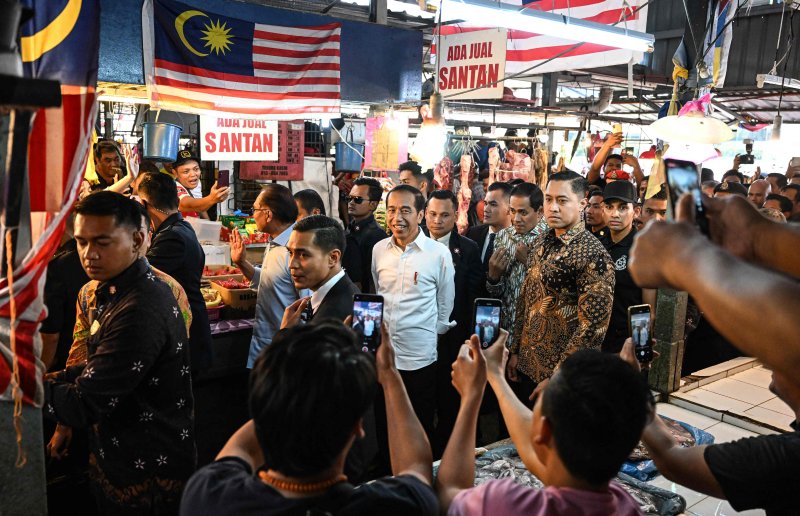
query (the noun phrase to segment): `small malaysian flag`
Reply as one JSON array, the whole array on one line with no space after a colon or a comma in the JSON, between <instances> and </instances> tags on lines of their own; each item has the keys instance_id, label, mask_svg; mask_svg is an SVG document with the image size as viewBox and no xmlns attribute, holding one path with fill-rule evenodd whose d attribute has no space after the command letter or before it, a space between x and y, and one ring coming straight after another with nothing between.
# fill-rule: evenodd
<instances>
[{"instance_id":1,"label":"small malaysian flag","mask_svg":"<svg viewBox=\"0 0 800 516\"><path fill-rule=\"evenodd\" d=\"M146 0L143 7L143 30L146 79L151 106L198 114L214 115L221 112L281 119L296 119L300 115L338 114L340 110L340 52L341 26L337 23L308 27L291 27L256 23L198 9L170 0Z\"/></svg>"}]
</instances>

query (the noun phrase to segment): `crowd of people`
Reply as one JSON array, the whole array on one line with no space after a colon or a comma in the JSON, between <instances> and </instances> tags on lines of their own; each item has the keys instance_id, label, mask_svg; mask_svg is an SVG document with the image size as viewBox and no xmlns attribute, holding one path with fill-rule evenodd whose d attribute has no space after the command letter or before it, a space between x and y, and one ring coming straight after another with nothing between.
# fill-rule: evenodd
<instances>
[{"instance_id":1,"label":"crowd of people","mask_svg":"<svg viewBox=\"0 0 800 516\"><path fill-rule=\"evenodd\" d=\"M175 176L150 170L116 187L111 177L75 205L72 236L51 263L46 285L47 320L42 327L46 365L44 416L53 423L47 447L51 458L78 457L81 433L93 496L101 514L523 514L638 514L638 504L611 479L641 439L663 475L698 491L728 500L738 510L760 507L779 515L792 510L791 495L800 482L793 468L800 456L800 436L797 432L711 446L680 448L655 414L655 404L634 353L627 320L627 307L649 303L655 313L658 287L688 291L686 369L744 354L755 356L773 370L773 391L800 415L800 348L797 344L800 264L796 257L800 232L792 223L800 214L800 186L794 178L769 176L745 186L735 169L703 199L709 221L709 237L697 231L690 195L677 200L676 221L665 221L669 199L665 186L646 199L646 178L634 156L614 154L615 135L604 144L586 177L571 171L552 172L543 186L517 180L487 184L479 201L483 223L457 231L459 200L452 190L438 190L431 174L412 161L400 166L400 183L385 193L378 180L362 176L349 186L346 225L327 215L321 197L310 189L295 193L280 184L265 185L251 207L255 225L270 237L260 265L249 262L240 233L231 232L231 258L258 294L248 359L250 420L230 438L213 462L197 469L193 378L213 362L208 318L199 285L205 256L185 216L199 216L229 193L213 185L208 198L192 195L201 162L185 150L171 166ZM537 491L504 479L474 487L474 447L509 435L526 467L548 487ZM502 300L500 329L475 323L472 303L483 296ZM353 312L353 296L360 293L381 295L384 311ZM362 351L361 334L381 334L376 354ZM386 204L386 230L373 217L381 202ZM103 143L94 155L100 173L108 145ZM763 325L763 313L771 313L775 324ZM639 328L638 335L652 335L652 328ZM442 459L434 479L432 462ZM478 424L482 414L495 424Z\"/></svg>"}]
</instances>

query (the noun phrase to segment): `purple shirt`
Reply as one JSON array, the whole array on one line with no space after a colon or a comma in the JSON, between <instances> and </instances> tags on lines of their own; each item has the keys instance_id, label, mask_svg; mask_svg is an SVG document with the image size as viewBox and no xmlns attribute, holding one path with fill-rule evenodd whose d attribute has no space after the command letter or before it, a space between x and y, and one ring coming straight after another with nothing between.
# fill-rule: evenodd
<instances>
[{"instance_id":1,"label":"purple shirt","mask_svg":"<svg viewBox=\"0 0 800 516\"><path fill-rule=\"evenodd\" d=\"M528 516L562 515L603 516L613 514L617 516L631 516L641 514L639 507L635 501L620 487L611 482L608 492L601 493L571 488L548 487L538 490L517 484L511 479L490 481L480 486L462 491L456 496L448 512L449 516L488 514L494 516L515 515L524 514Z\"/></svg>"}]
</instances>

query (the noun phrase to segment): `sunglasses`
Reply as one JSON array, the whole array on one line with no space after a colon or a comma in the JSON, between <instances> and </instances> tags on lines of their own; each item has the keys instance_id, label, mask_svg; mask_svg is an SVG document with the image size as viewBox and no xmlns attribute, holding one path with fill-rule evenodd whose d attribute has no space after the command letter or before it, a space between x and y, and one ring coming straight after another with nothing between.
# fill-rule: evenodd
<instances>
[{"instance_id":1,"label":"sunglasses","mask_svg":"<svg viewBox=\"0 0 800 516\"><path fill-rule=\"evenodd\" d=\"M365 198L357 196L348 196L346 199L348 203L352 202L355 204L360 204L363 202L372 202L372 200Z\"/></svg>"}]
</instances>

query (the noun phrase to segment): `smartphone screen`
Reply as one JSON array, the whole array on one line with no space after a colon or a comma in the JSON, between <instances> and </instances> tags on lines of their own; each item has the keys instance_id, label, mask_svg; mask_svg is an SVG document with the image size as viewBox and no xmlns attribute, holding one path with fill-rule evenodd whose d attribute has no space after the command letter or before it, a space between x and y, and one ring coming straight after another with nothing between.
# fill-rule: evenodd
<instances>
[{"instance_id":1,"label":"smartphone screen","mask_svg":"<svg viewBox=\"0 0 800 516\"><path fill-rule=\"evenodd\" d=\"M634 344L636 357L640 363L644 363L651 362L653 357L650 332L651 324L651 313L649 305L636 305L628 308L630 333Z\"/></svg>"},{"instance_id":2,"label":"smartphone screen","mask_svg":"<svg viewBox=\"0 0 800 516\"><path fill-rule=\"evenodd\" d=\"M695 217L698 227L704 234L708 235L708 222L705 213L705 209L702 202L703 196L699 179L700 179L698 167L693 162L670 159L665 159L664 161L669 191L670 204L673 218L676 214L676 204L678 199L685 193L691 193L693 197L695 205Z\"/></svg>"},{"instance_id":3,"label":"smartphone screen","mask_svg":"<svg viewBox=\"0 0 800 516\"><path fill-rule=\"evenodd\" d=\"M485 349L492 345L499 337L501 309L502 303L499 299L481 298L475 299L473 322L473 333L479 337L481 347Z\"/></svg>"},{"instance_id":4,"label":"smartphone screen","mask_svg":"<svg viewBox=\"0 0 800 516\"><path fill-rule=\"evenodd\" d=\"M381 341L381 326L382 322L384 301L381 295L356 294L354 296L352 316L352 328L358 335L361 340L361 347L364 352L376 353Z\"/></svg>"},{"instance_id":5,"label":"smartphone screen","mask_svg":"<svg viewBox=\"0 0 800 516\"><path fill-rule=\"evenodd\" d=\"M229 187L229 170L219 170L219 173L217 183L217 187L222 188Z\"/></svg>"}]
</instances>

